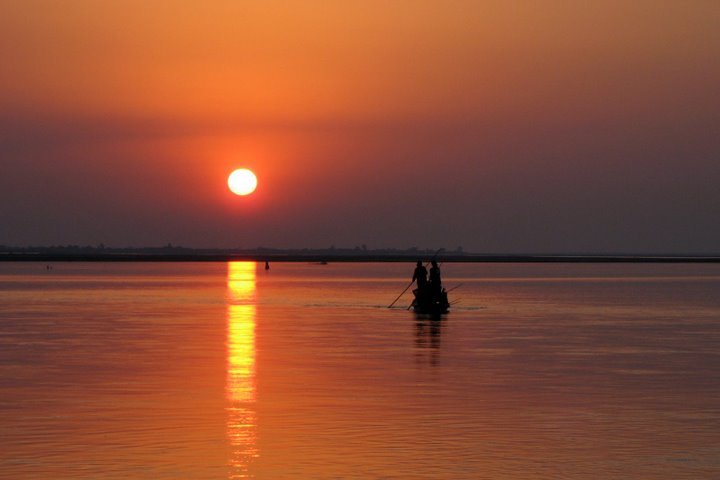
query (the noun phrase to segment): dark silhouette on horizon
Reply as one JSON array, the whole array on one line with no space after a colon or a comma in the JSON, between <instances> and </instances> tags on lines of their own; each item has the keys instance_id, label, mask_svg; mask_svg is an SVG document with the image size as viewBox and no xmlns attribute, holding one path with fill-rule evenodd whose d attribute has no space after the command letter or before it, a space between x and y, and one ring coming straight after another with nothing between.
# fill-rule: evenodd
<instances>
[{"instance_id":1,"label":"dark silhouette on horizon","mask_svg":"<svg viewBox=\"0 0 720 480\"><path fill-rule=\"evenodd\" d=\"M191 248L169 244L159 247L110 247L103 244L96 246L87 245L17 246L0 245L0 261L36 261L40 262L73 261L229 261L237 260L256 261L345 262L403 262L417 258L419 253L433 256L433 250L414 247L405 249L389 248L370 249L366 248L290 248L286 249L260 247L247 249L243 248ZM521 253L473 253L462 250L448 251L440 248L435 255L442 254L442 262L468 262L579 263L720 263L720 253L704 255L670 253L662 255L635 253L601 254L593 253L570 254L564 253L549 254Z\"/></svg>"},{"instance_id":2,"label":"dark silhouette on horizon","mask_svg":"<svg viewBox=\"0 0 720 480\"><path fill-rule=\"evenodd\" d=\"M417 281L418 287L413 292L415 298L408 309L413 308L416 313L421 313L438 314L447 313L450 307L446 291L442 288L441 273L437 262L434 257L431 261L431 267L429 275L429 282L426 278L427 270L419 260L413 275L413 281Z\"/></svg>"}]
</instances>

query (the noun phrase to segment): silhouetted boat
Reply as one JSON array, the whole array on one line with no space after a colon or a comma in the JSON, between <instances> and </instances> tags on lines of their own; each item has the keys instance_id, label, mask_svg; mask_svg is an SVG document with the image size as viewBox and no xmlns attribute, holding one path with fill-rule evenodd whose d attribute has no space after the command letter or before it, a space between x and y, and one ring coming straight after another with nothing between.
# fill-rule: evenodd
<instances>
[{"instance_id":1,"label":"silhouetted boat","mask_svg":"<svg viewBox=\"0 0 720 480\"><path fill-rule=\"evenodd\" d=\"M417 313L424 314L431 314L435 315L448 313L450 305L448 299L447 291L444 288L439 294L435 294L429 288L417 289L412 291L415 297L410 307Z\"/></svg>"}]
</instances>

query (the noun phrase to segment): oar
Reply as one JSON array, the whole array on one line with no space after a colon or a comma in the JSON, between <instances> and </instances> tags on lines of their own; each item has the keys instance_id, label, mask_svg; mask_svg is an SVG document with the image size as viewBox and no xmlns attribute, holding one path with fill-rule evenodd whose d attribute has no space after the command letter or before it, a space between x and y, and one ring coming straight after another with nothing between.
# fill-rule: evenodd
<instances>
[{"instance_id":1,"label":"oar","mask_svg":"<svg viewBox=\"0 0 720 480\"><path fill-rule=\"evenodd\" d=\"M391 308L402 296L412 285L414 282L414 278L410 283L402 292L388 307L389 308Z\"/></svg>"},{"instance_id":2,"label":"oar","mask_svg":"<svg viewBox=\"0 0 720 480\"><path fill-rule=\"evenodd\" d=\"M456 286L448 290L446 290L446 293L448 293L458 288L464 284L462 283L461 283Z\"/></svg>"}]
</instances>

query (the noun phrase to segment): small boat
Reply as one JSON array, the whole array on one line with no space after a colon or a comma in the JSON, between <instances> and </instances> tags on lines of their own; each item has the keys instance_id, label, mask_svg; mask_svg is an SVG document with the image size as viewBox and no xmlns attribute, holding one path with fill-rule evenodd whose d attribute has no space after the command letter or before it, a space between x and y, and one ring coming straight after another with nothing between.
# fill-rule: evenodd
<instances>
[{"instance_id":1,"label":"small boat","mask_svg":"<svg viewBox=\"0 0 720 480\"><path fill-rule=\"evenodd\" d=\"M448 299L447 291L443 288L440 293L433 292L428 288L412 290L415 297L411 305L415 313L424 314L431 314L436 315L448 313L450 305Z\"/></svg>"}]
</instances>

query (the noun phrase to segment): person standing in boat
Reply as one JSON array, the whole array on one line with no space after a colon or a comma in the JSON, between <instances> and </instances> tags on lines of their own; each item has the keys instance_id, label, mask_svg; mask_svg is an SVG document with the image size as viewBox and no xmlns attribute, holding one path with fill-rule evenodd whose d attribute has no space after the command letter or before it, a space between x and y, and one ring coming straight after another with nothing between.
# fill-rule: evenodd
<instances>
[{"instance_id":1,"label":"person standing in boat","mask_svg":"<svg viewBox=\"0 0 720 480\"><path fill-rule=\"evenodd\" d=\"M436 261L432 259L431 264L431 268L429 272L429 277L430 289L434 296L440 294L442 290L441 274L440 269Z\"/></svg>"},{"instance_id":2,"label":"person standing in boat","mask_svg":"<svg viewBox=\"0 0 720 480\"><path fill-rule=\"evenodd\" d=\"M427 285L427 278L428 272L422 262L418 260L413 274L412 281L418 282L417 283L418 290L424 290Z\"/></svg>"}]
</instances>

